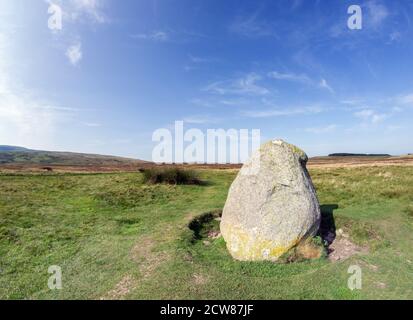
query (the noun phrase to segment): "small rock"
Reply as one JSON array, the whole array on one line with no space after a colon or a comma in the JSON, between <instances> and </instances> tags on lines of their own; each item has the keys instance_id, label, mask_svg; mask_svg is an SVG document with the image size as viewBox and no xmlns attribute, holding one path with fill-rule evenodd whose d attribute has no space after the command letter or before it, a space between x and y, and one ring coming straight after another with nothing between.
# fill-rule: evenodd
<instances>
[{"instance_id":1,"label":"small rock","mask_svg":"<svg viewBox=\"0 0 413 320\"><path fill-rule=\"evenodd\" d=\"M210 238L214 240L220 237L221 237L221 233L218 231L210 231L208 234L208 238Z\"/></svg>"}]
</instances>

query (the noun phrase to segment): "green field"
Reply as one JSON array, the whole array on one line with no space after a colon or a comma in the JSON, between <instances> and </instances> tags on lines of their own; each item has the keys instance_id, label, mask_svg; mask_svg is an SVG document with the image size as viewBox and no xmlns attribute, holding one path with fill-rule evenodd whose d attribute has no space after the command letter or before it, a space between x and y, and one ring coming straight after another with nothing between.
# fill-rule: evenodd
<instances>
[{"instance_id":1,"label":"green field","mask_svg":"<svg viewBox=\"0 0 413 320\"><path fill-rule=\"evenodd\" d=\"M338 207L334 211L335 225L349 233L353 243L370 248L368 253L355 255L346 260L334 263L325 258L287 264L264 262L236 262L228 255L223 238L205 239L207 228L216 228L219 223L214 220L194 232L187 227L193 218L210 211L222 209L230 184L236 175L236 171L202 171L201 177L209 183L199 186L144 185L140 173L94 174L16 174L0 175L0 299L276 299L413 299L413 167L399 167L327 168L310 170L323 209ZM363 270L363 289L351 291L347 288L348 266L358 264ZM48 268L51 264L61 266L63 274L63 290L48 290Z\"/></svg>"}]
</instances>

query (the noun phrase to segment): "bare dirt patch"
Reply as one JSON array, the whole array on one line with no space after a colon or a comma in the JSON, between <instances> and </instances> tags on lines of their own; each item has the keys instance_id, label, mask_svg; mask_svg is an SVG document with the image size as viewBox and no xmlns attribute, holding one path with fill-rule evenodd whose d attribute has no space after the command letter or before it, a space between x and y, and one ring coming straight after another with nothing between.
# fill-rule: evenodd
<instances>
[{"instance_id":1,"label":"bare dirt patch","mask_svg":"<svg viewBox=\"0 0 413 320\"><path fill-rule=\"evenodd\" d=\"M144 238L137 243L131 250L131 256L134 261L139 264L139 270L141 274L141 278L145 279L151 276L154 271L165 261L169 260L169 255L164 252L154 252L155 241L150 238Z\"/></svg>"},{"instance_id":2,"label":"bare dirt patch","mask_svg":"<svg viewBox=\"0 0 413 320\"><path fill-rule=\"evenodd\" d=\"M202 274L194 274L193 277L193 282L194 284L199 286L204 285L208 283L208 277Z\"/></svg>"},{"instance_id":3,"label":"bare dirt patch","mask_svg":"<svg viewBox=\"0 0 413 320\"><path fill-rule=\"evenodd\" d=\"M118 299L127 295L134 286L135 282L135 279L130 275L125 275L118 284L116 284L115 288L109 291L105 296L100 299L102 300L114 300Z\"/></svg>"},{"instance_id":4,"label":"bare dirt patch","mask_svg":"<svg viewBox=\"0 0 413 320\"><path fill-rule=\"evenodd\" d=\"M328 256L329 260L334 262L346 260L352 256L361 253L368 253L368 248L359 246L350 241L348 235L343 233L343 234L337 236L333 242L332 242L328 248Z\"/></svg>"}]
</instances>

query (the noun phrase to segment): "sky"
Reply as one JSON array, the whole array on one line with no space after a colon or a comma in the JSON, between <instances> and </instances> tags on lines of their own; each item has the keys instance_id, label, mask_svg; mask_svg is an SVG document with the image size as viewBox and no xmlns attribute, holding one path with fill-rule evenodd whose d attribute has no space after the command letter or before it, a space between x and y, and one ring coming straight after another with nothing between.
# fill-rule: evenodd
<instances>
[{"instance_id":1,"label":"sky","mask_svg":"<svg viewBox=\"0 0 413 320\"><path fill-rule=\"evenodd\" d=\"M159 128L172 128L175 121L184 121L185 128L214 129L260 129L262 141L279 138L298 145L311 156L340 152L382 153L401 154L413 152L412 124L413 108L413 1L401 0L281 0L259 1L225 0L0 0L0 145L15 145L44 150L69 151L117 155L150 160L153 148L152 134ZM349 5L359 5L362 10L362 28L354 31L347 26ZM55 5L62 9L61 29L50 28L49 20L53 13L47 10Z\"/></svg>"}]
</instances>

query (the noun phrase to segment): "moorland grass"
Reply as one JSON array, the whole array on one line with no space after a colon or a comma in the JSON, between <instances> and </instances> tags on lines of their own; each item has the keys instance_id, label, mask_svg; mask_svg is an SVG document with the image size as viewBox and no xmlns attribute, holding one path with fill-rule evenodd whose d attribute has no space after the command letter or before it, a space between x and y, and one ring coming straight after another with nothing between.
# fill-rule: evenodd
<instances>
[{"instance_id":1,"label":"moorland grass","mask_svg":"<svg viewBox=\"0 0 413 320\"><path fill-rule=\"evenodd\" d=\"M354 242L370 248L368 254L356 255L344 261L333 263L324 258L286 264L265 262L254 263L234 261L228 253L223 238L208 238L209 231L218 228L219 221L211 219L204 223L201 217L206 213L219 211L224 205L228 189L237 172L229 170L203 170L200 174L201 180L210 182L205 185L145 184L141 173L91 174L0 174L0 299L98 299L107 297L114 299L327 299L412 299L413 225L412 213L413 195L413 167L389 167L310 169L321 204L333 211L335 227L344 229ZM347 288L348 266L358 264L363 270L363 289L352 291ZM63 274L63 289L54 291L47 289L48 269L52 265L61 265ZM198 225L189 226L192 221L199 221Z\"/></svg>"}]
</instances>

